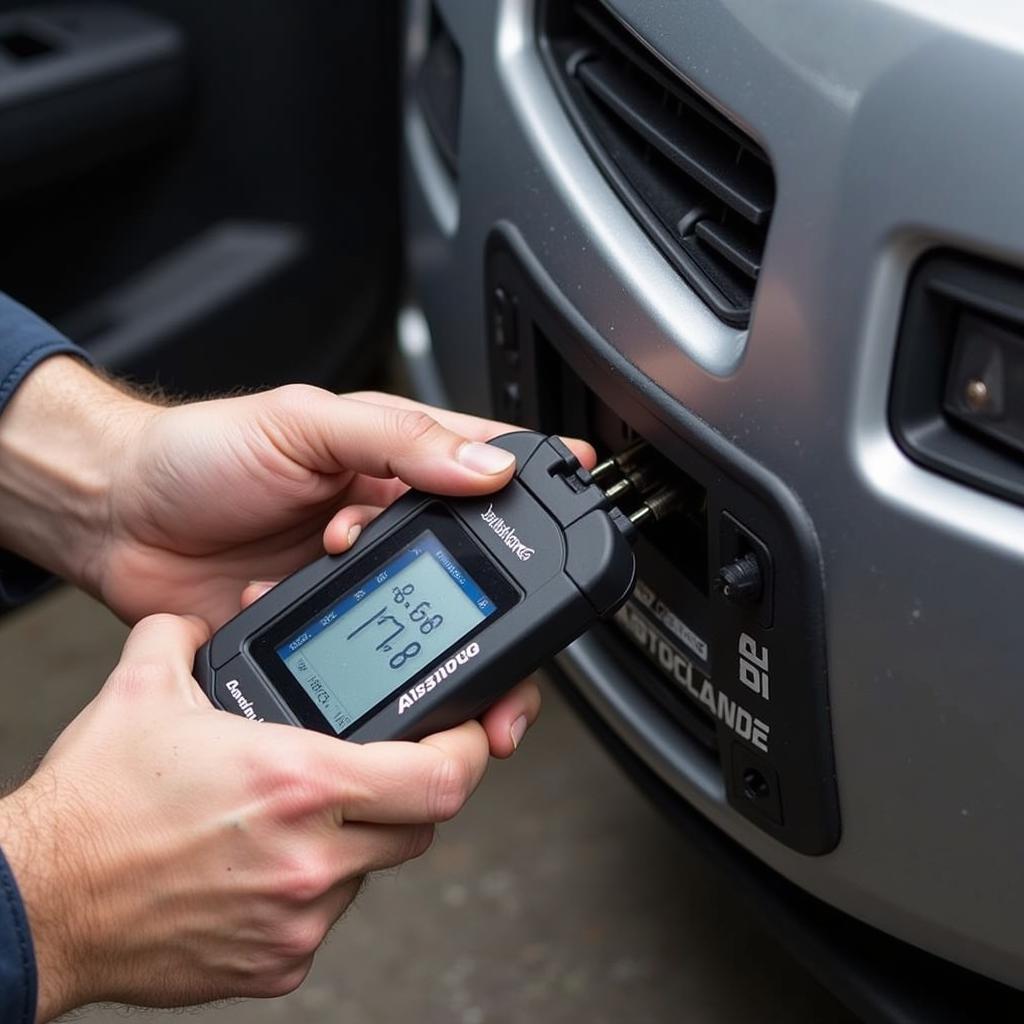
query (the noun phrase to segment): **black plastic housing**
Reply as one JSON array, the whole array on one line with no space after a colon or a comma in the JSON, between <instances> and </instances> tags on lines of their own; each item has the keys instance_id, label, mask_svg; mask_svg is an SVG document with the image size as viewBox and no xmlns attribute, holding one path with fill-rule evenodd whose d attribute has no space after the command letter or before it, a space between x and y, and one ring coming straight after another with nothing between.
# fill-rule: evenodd
<instances>
[{"instance_id":1,"label":"black plastic housing","mask_svg":"<svg viewBox=\"0 0 1024 1024\"><path fill-rule=\"evenodd\" d=\"M616 703L646 708L651 702L678 728L678 744L714 772L717 765L729 804L755 825L798 852L814 855L830 852L839 841L840 825L829 710L822 565L816 535L803 507L782 482L670 398L607 343L561 293L514 227L503 223L490 234L485 256L493 399L499 415L507 415L512 394L523 422L540 430L588 437L608 452L619 451L641 438L658 454L661 479L680 496L678 510L636 539L638 584L611 627L597 627L592 636L629 675L630 689L617 688ZM756 602L736 603L712 583L723 568L745 553L756 557L763 586Z\"/></svg>"},{"instance_id":2,"label":"black plastic housing","mask_svg":"<svg viewBox=\"0 0 1024 1024\"><path fill-rule=\"evenodd\" d=\"M368 526L353 549L340 556L326 556L293 575L221 628L196 655L195 676L216 707L253 719L298 725L309 724L300 700L289 700L287 688L273 685L259 641L301 605L315 604L323 594L323 609L331 603L332 582L344 573L355 578L370 576L389 556L380 553L391 537L431 507L440 506L459 524L466 537L519 594L518 602L506 602L501 615L456 642L395 691L381 690L387 699L343 735L359 742L393 739L417 739L478 716L504 692L585 631L599 617L613 613L629 595L635 581L635 560L627 537L631 524L614 508L560 440L525 431L506 435L492 442L517 455L515 478L498 494L460 500L410 492ZM479 650L441 681L430 681L434 671L470 642ZM499 518L531 549L525 559L492 524ZM418 690L414 703L400 699Z\"/></svg>"},{"instance_id":3,"label":"black plastic housing","mask_svg":"<svg viewBox=\"0 0 1024 1024\"><path fill-rule=\"evenodd\" d=\"M1009 500L1024 503L1024 273L948 250L928 254L918 265L910 281L897 348L889 410L892 431L901 448L916 461L947 476ZM971 408L965 399L965 386L972 380L987 380L991 397L990 408ZM1002 349L1004 367L998 372L991 371L992 353Z\"/></svg>"}]
</instances>

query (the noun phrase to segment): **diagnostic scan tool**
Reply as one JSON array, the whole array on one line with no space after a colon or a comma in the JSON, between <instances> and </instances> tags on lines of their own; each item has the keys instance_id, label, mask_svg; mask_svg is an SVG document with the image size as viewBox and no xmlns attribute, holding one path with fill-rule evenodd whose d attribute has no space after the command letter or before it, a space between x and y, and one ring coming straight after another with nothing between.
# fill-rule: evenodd
<instances>
[{"instance_id":1,"label":"diagnostic scan tool","mask_svg":"<svg viewBox=\"0 0 1024 1024\"><path fill-rule=\"evenodd\" d=\"M502 491L481 497L447 498L411 491L371 522L349 552L322 558L286 579L220 629L197 654L195 675L216 707L254 720L293 724L354 740L417 739L477 717L508 689L584 632L597 618L612 614L631 593L636 575L631 543L636 520L620 510L560 439L531 432L514 432L491 442L517 456L515 476Z\"/></svg>"}]
</instances>

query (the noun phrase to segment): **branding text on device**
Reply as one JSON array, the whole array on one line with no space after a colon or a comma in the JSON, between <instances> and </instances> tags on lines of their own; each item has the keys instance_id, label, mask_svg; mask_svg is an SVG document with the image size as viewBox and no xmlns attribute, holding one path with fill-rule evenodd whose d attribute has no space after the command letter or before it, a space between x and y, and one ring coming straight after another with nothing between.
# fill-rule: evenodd
<instances>
[{"instance_id":1,"label":"branding text on device","mask_svg":"<svg viewBox=\"0 0 1024 1024\"><path fill-rule=\"evenodd\" d=\"M253 703L250 699L245 698L239 687L237 680L231 680L226 684L226 688L236 702L242 714L246 717L254 721L263 722L263 718L257 715L253 709Z\"/></svg>"},{"instance_id":2,"label":"branding text on device","mask_svg":"<svg viewBox=\"0 0 1024 1024\"><path fill-rule=\"evenodd\" d=\"M480 652L479 644L474 641L458 652L424 679L402 694L399 699L398 712L401 715L448 677Z\"/></svg>"},{"instance_id":3,"label":"branding text on device","mask_svg":"<svg viewBox=\"0 0 1024 1024\"><path fill-rule=\"evenodd\" d=\"M528 561L535 552L534 548L526 546L516 533L513 527L494 511L493 504L490 504L487 510L481 514L481 518L490 528L521 561Z\"/></svg>"}]
</instances>

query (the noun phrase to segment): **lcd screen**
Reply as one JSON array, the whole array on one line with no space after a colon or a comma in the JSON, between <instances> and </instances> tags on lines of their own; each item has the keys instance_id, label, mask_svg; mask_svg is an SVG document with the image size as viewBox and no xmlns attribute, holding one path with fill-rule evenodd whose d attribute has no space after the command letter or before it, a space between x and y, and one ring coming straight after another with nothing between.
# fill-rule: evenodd
<instances>
[{"instance_id":1,"label":"lcd screen","mask_svg":"<svg viewBox=\"0 0 1024 1024\"><path fill-rule=\"evenodd\" d=\"M498 610L494 601L466 571L430 529L425 531L391 557L376 573L348 591L285 642L274 651L337 733L341 733Z\"/></svg>"}]
</instances>

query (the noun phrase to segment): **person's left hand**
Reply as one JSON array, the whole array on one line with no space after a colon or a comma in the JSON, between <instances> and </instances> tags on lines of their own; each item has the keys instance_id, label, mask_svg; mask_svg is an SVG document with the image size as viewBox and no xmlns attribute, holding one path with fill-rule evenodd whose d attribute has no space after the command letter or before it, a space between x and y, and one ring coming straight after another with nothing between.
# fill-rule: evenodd
<instances>
[{"instance_id":1,"label":"person's left hand","mask_svg":"<svg viewBox=\"0 0 1024 1024\"><path fill-rule=\"evenodd\" d=\"M515 461L508 452L481 442L514 428L501 423L423 406L394 396L370 393L339 396L311 386L293 385L264 393L166 408L151 416L118 463L110 490L110 532L95 562L98 577L95 589L113 610L131 622L157 611L200 614L214 629L239 611L240 593L244 604L258 596L267 586L324 553L345 551L364 525L410 486L445 495L479 494L497 490L510 479ZM578 456L592 465L591 446L573 441Z\"/></svg>"}]
</instances>

